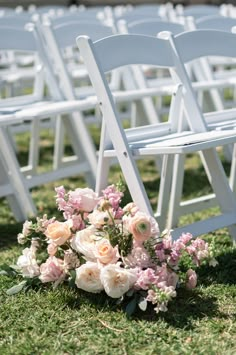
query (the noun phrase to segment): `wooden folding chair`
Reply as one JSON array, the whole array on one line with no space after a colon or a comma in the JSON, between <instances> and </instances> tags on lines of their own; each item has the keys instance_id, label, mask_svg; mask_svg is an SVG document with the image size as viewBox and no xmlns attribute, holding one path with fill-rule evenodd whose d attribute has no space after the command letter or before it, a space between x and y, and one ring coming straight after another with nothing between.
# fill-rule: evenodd
<instances>
[{"instance_id":1,"label":"wooden folding chair","mask_svg":"<svg viewBox=\"0 0 236 355\"><path fill-rule=\"evenodd\" d=\"M197 236L225 226L229 227L234 238L236 234L235 228L236 218L236 200L231 190L222 165L215 148L219 146L236 142L235 130L208 132L207 125L198 104L185 68L184 63L193 58L197 51L195 45L192 51L185 51L185 56L180 58L176 49L173 45L174 41L173 37L165 38L155 38L139 35L118 35L103 39L94 43L88 37L82 36L77 38L77 43L87 68L97 95L103 117L102 137L100 144L99 163L97 176L96 189L98 193L106 186L109 169L109 160L115 156L118 160L134 202L138 205L140 209L148 213L154 213L135 162L136 159L162 155L165 162L162 168L160 190L164 197L166 191L168 199L170 189L173 160L175 156L184 156L188 153L201 152L202 157L207 175L217 198L221 211L220 215L182 227L177 227L173 233L174 237L178 237L181 233L187 231ZM177 94L172 97L171 111L167 122L123 130L112 94L107 83L105 74L120 66L141 64L145 64L170 69L178 88L180 83L183 87L183 96ZM183 41L190 47L192 43L199 43L192 33L183 33L178 43L179 47ZM188 123L180 124L179 113L182 97ZM159 206L158 212L162 228L165 221L167 202L164 206ZM224 41L224 45L236 43L236 38L232 35ZM212 39L203 36L200 43ZM236 49L232 49L232 54L236 54ZM160 202L163 204L163 197Z\"/></svg>"}]
</instances>

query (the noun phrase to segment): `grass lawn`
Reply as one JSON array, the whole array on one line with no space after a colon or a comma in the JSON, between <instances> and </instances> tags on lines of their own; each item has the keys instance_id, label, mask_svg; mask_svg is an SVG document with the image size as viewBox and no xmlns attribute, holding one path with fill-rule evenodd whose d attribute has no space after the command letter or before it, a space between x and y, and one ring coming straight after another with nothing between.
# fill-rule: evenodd
<instances>
[{"instance_id":1,"label":"grass lawn","mask_svg":"<svg viewBox=\"0 0 236 355\"><path fill-rule=\"evenodd\" d=\"M202 267L198 270L199 280L197 288L192 291L180 290L175 300L170 303L168 312L156 314L150 307L146 312L137 311L132 318L127 318L121 306L109 300L102 294L91 295L76 289L61 286L55 290L49 287L44 287L39 290L32 290L12 296L6 295L6 290L20 281L0 274L0 355L17 354L54 354L58 355L77 354L83 355L104 354L120 355L131 354L139 355L176 354L232 355L236 353L236 249L232 244L228 231L224 229L203 237L209 240L214 237L218 246L218 254L217 258L219 265L214 268ZM0 199L0 225L1 229L0 244L0 263L14 264L21 252L22 247L17 244L16 237L21 230L23 223L16 223L5 199ZM67 188L86 187L83 177L74 177L33 189L32 195L40 214L46 213L51 217L58 214L55 205L54 194L54 187L62 184ZM190 156L187 161L187 170L184 193L186 198L190 196L197 196L200 188L207 189L202 169L197 158ZM152 203L156 202L155 193L159 178L153 163L149 163L139 166L146 175L145 183L151 197ZM209 213L216 213L214 209L181 218L182 223L203 218ZM47 161L52 147L47 135L44 139L44 149L41 157L42 161ZM27 136L19 140L20 150L20 158L24 159L24 143ZM119 176L119 169L114 169L110 177L112 183L117 181Z\"/></svg>"}]
</instances>

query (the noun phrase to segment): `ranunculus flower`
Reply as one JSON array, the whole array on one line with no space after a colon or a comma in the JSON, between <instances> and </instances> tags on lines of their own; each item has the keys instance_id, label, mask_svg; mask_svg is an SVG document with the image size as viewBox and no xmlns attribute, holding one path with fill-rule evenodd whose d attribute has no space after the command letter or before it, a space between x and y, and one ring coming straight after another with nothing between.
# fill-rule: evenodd
<instances>
[{"instance_id":1,"label":"ranunculus flower","mask_svg":"<svg viewBox=\"0 0 236 355\"><path fill-rule=\"evenodd\" d=\"M92 226L77 232L75 236L71 241L71 245L74 250L81 253L85 256L87 260L93 261L97 260L94 254L95 252L96 247L96 243L97 241L102 239L103 238L98 235L97 234L97 230Z\"/></svg>"},{"instance_id":2,"label":"ranunculus flower","mask_svg":"<svg viewBox=\"0 0 236 355\"><path fill-rule=\"evenodd\" d=\"M50 256L46 261L45 263L41 264L40 269L40 274L39 279L40 279L42 283L52 282L55 281L59 283L59 282L63 280L65 276L64 267L64 263L62 259L57 258L54 256Z\"/></svg>"},{"instance_id":3,"label":"ranunculus flower","mask_svg":"<svg viewBox=\"0 0 236 355\"><path fill-rule=\"evenodd\" d=\"M119 246L117 246L113 248L108 239L103 238L103 239L97 242L94 254L98 261L103 264L107 264L109 263L113 264L117 262L120 256L119 254L118 247Z\"/></svg>"},{"instance_id":4,"label":"ranunculus flower","mask_svg":"<svg viewBox=\"0 0 236 355\"><path fill-rule=\"evenodd\" d=\"M151 237L157 236L159 234L159 230L158 225L156 221L153 217L146 214L142 212L137 212L132 218L128 219L128 229L133 236L137 243L142 243L147 240Z\"/></svg>"},{"instance_id":5,"label":"ranunculus flower","mask_svg":"<svg viewBox=\"0 0 236 355\"><path fill-rule=\"evenodd\" d=\"M40 271L39 265L37 263L36 259L35 250L31 248L25 248L22 253L22 255L18 258L17 263L17 267L21 270L23 277L27 277L32 278L39 275Z\"/></svg>"},{"instance_id":6,"label":"ranunculus flower","mask_svg":"<svg viewBox=\"0 0 236 355\"><path fill-rule=\"evenodd\" d=\"M87 262L76 269L76 277L75 282L78 288L79 288L85 291L93 293L98 293L103 290L103 286L100 279L100 270L97 263L91 262L87 261L89 262Z\"/></svg>"},{"instance_id":7,"label":"ranunculus flower","mask_svg":"<svg viewBox=\"0 0 236 355\"><path fill-rule=\"evenodd\" d=\"M137 271L133 269L125 269L116 264L108 264L108 265L102 268L101 271L101 281L107 295L113 298L119 298L123 295L133 286L137 279Z\"/></svg>"},{"instance_id":8,"label":"ranunculus flower","mask_svg":"<svg viewBox=\"0 0 236 355\"><path fill-rule=\"evenodd\" d=\"M191 269L189 269L186 274L186 288L188 289L192 289L196 287L197 283L197 275L195 271Z\"/></svg>"},{"instance_id":9,"label":"ranunculus flower","mask_svg":"<svg viewBox=\"0 0 236 355\"><path fill-rule=\"evenodd\" d=\"M50 239L55 244L59 246L65 243L71 236L71 228L73 224L71 220L67 220L69 221L63 222L56 221L48 225L46 230L45 233L46 237Z\"/></svg>"},{"instance_id":10,"label":"ranunculus flower","mask_svg":"<svg viewBox=\"0 0 236 355\"><path fill-rule=\"evenodd\" d=\"M85 212L89 212L93 211L93 210L97 204L99 199L97 193L95 193L92 189L88 188L78 188L73 191L70 191L69 194L70 200L74 201L76 200L78 204L80 210Z\"/></svg>"}]
</instances>

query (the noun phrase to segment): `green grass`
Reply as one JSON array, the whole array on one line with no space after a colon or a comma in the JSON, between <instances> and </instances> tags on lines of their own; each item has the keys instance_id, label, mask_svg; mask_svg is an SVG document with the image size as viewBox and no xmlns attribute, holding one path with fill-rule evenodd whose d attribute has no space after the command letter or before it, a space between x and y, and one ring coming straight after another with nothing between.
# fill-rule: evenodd
<instances>
[{"instance_id":1,"label":"green grass","mask_svg":"<svg viewBox=\"0 0 236 355\"><path fill-rule=\"evenodd\" d=\"M12 296L6 294L7 289L19 282L19 280L0 275L0 355L17 354L21 355L36 354L64 355L71 354L89 355L98 354L133 354L137 355L176 354L203 354L212 355L219 354L232 355L236 353L236 251L226 228L204 237L209 240L214 236L218 246L218 257L219 264L216 268L202 267L198 270L199 280L198 287L192 291L179 290L178 297L170 304L168 313L155 314L151 308L144 312L137 311L132 318L128 318L123 311L122 306L110 301L102 294L94 296L78 290L62 286L55 290L49 287L44 287L38 290L32 290ZM0 226L1 230L0 245L0 263L14 264L22 248L16 242L17 233L21 231L22 223L16 223L5 199L0 199ZM40 214L47 213L50 217L58 214L55 205L54 194L54 187L62 184L71 189L86 186L83 177L74 177L32 189L32 195ZM201 189L209 190L198 158L191 156L187 158L186 166L187 172L185 181L184 198L197 196ZM152 203L156 203L155 193L159 183L159 176L152 161L145 164L141 163L140 168L145 174L145 184L150 194ZM40 161L50 163L50 155L52 150L50 135L43 136L44 146ZM181 223L204 218L210 213L216 213L215 209L208 211L199 212L193 215L182 217ZM18 140L20 149L19 154L21 161L25 161L25 145L26 135ZM118 168L114 168L110 177L110 183L118 180L120 172Z\"/></svg>"}]
</instances>

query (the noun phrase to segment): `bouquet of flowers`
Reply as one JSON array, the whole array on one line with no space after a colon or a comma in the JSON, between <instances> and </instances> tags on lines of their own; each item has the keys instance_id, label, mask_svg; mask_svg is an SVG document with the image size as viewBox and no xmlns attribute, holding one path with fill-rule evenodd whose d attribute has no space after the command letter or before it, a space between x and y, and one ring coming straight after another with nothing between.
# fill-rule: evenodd
<instances>
[{"instance_id":1,"label":"bouquet of flowers","mask_svg":"<svg viewBox=\"0 0 236 355\"><path fill-rule=\"evenodd\" d=\"M54 217L49 220L45 214L42 218L37 217L35 222L27 220L23 225L22 233L18 233L18 242L26 246L13 269L24 278L23 282L8 291L9 295L15 293L36 283L45 284L51 283L55 287L62 283L69 283L74 285L79 289L92 293L105 292L110 298L122 300L129 298L128 305L134 305L126 309L129 314L138 305L140 309L146 310L148 302L154 305L156 312L167 311L167 305L176 295L176 290L183 285L190 289L196 287L197 279L196 268L206 262L214 266L217 262L214 257L214 247L199 238L194 239L190 233L181 235L178 240L172 242L171 233L167 231L161 234L156 221L153 217L144 213L132 202L122 207L123 189L120 184L108 186L99 197L94 191L88 188L78 188L73 191L66 192L63 186L56 188L56 203L64 218L60 221Z\"/></svg>"}]
</instances>

